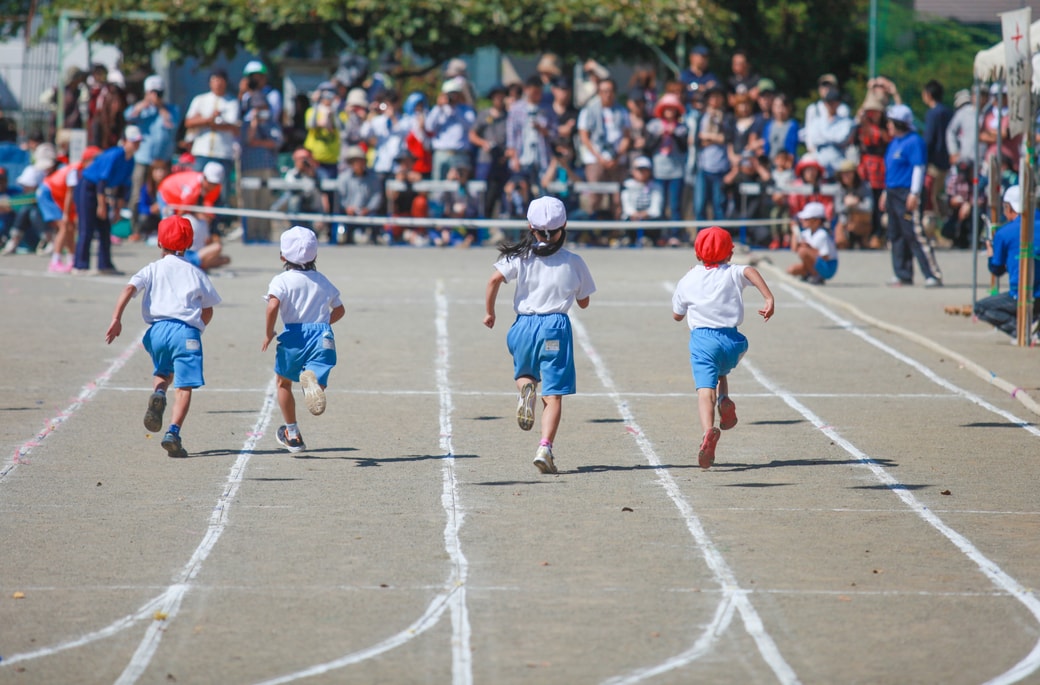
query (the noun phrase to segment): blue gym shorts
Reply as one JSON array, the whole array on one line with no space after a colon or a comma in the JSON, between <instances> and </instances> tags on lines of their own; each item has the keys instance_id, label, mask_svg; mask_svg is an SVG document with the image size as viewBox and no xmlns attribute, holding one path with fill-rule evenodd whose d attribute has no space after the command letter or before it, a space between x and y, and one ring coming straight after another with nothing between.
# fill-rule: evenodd
<instances>
[{"instance_id":1,"label":"blue gym shorts","mask_svg":"<svg viewBox=\"0 0 1040 685\"><path fill-rule=\"evenodd\" d=\"M546 396L568 395L576 393L576 376L574 362L571 324L567 314L555 313L549 314L519 315L507 334L507 345L514 361L514 378L531 377L542 384L541 395Z\"/></svg>"},{"instance_id":2,"label":"blue gym shorts","mask_svg":"<svg viewBox=\"0 0 1040 685\"><path fill-rule=\"evenodd\" d=\"M204 385L203 368L203 355L200 330L179 320L161 320L152 324L143 338L143 344L153 360L154 368L153 375L163 377L174 376L173 388L196 388Z\"/></svg>"},{"instance_id":3,"label":"blue gym shorts","mask_svg":"<svg viewBox=\"0 0 1040 685\"><path fill-rule=\"evenodd\" d=\"M689 343L690 361L696 388L715 388L720 377L728 375L737 365L748 349L748 340L735 328L696 328L691 331Z\"/></svg>"},{"instance_id":4,"label":"blue gym shorts","mask_svg":"<svg viewBox=\"0 0 1040 685\"><path fill-rule=\"evenodd\" d=\"M825 280L831 280L835 275L838 268L838 260L836 259L827 260L821 257L817 257L815 264L815 268L818 275Z\"/></svg>"},{"instance_id":5,"label":"blue gym shorts","mask_svg":"<svg viewBox=\"0 0 1040 685\"><path fill-rule=\"evenodd\" d=\"M286 324L285 329L278 337L278 346L276 352L275 373L294 382L298 382L300 373L306 369L314 372L320 385L327 386L329 374L337 362L334 336L331 327L328 323L307 323L305 324Z\"/></svg>"},{"instance_id":6,"label":"blue gym shorts","mask_svg":"<svg viewBox=\"0 0 1040 685\"><path fill-rule=\"evenodd\" d=\"M63 210L56 204L49 186L43 184L36 189L36 201L42 217L44 221L49 223L59 221L63 215ZM71 189L66 192L73 192Z\"/></svg>"}]
</instances>

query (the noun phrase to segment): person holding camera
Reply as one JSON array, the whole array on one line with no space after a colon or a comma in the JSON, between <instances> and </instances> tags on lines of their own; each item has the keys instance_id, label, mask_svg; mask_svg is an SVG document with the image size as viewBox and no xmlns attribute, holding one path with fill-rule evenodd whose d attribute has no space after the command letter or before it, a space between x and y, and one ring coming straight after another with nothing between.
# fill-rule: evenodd
<instances>
[{"instance_id":1,"label":"person holding camera","mask_svg":"<svg viewBox=\"0 0 1040 685\"><path fill-rule=\"evenodd\" d=\"M142 223L138 203L142 186L146 183L151 165L155 162L171 162L174 152L176 134L181 121L181 112L178 105L164 101L165 85L163 78L158 75L151 75L144 80L144 95L141 100L126 109L125 118L128 124L136 126L140 129L143 137L141 144L134 156L134 166L130 199L132 214L132 241L140 240L142 235Z\"/></svg>"},{"instance_id":2,"label":"person holding camera","mask_svg":"<svg viewBox=\"0 0 1040 685\"><path fill-rule=\"evenodd\" d=\"M270 108L269 101L259 87L246 93L243 99L243 123L241 137L241 168L243 176L261 179L261 186L242 189L243 206L248 209L267 209L273 201L271 193L266 186L266 180L278 176L278 153L284 140L281 127ZM266 218L249 217L243 219L244 239L248 241L267 241L271 239L271 221Z\"/></svg>"},{"instance_id":3,"label":"person holding camera","mask_svg":"<svg viewBox=\"0 0 1040 685\"><path fill-rule=\"evenodd\" d=\"M186 113L185 126L188 132L186 139L192 142L191 152L194 157L194 169L201 172L206 164L215 161L224 168L224 178L231 178L234 159L234 143L240 132L240 108L238 99L228 93L228 74L223 68L215 68L209 76L209 91L193 98ZM222 189L221 203L226 205L226 191Z\"/></svg>"}]
</instances>

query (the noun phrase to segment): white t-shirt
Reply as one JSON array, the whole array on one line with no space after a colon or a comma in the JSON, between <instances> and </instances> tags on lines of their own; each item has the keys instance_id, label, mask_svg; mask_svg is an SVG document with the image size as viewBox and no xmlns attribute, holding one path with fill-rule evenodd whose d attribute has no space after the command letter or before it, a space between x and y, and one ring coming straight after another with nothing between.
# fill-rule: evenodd
<instances>
[{"instance_id":1,"label":"white t-shirt","mask_svg":"<svg viewBox=\"0 0 1040 685\"><path fill-rule=\"evenodd\" d=\"M689 328L735 328L743 322L744 309L742 293L743 289L752 284L743 273L748 266L742 265L722 264L709 270L703 265L694 266L679 282L673 295L672 301L673 313L680 315L686 315Z\"/></svg>"},{"instance_id":2,"label":"white t-shirt","mask_svg":"<svg viewBox=\"0 0 1040 685\"><path fill-rule=\"evenodd\" d=\"M807 244L817 250L820 257L829 260L837 257L837 247L832 237L829 232L821 227L815 231L811 231L808 229L801 230L800 237L801 241Z\"/></svg>"},{"instance_id":3,"label":"white t-shirt","mask_svg":"<svg viewBox=\"0 0 1040 685\"><path fill-rule=\"evenodd\" d=\"M543 257L532 254L526 257L504 257L495 263L495 268L505 277L506 283L516 280L516 291L514 297L514 309L517 314L536 314L567 313L575 301L586 298L596 291L596 286L584 260L579 256L561 247L555 254Z\"/></svg>"},{"instance_id":4,"label":"white t-shirt","mask_svg":"<svg viewBox=\"0 0 1040 685\"><path fill-rule=\"evenodd\" d=\"M324 275L316 271L305 271L293 269L275 276L270 282L266 298L275 297L279 300L279 311L283 324L310 323L329 323L331 310L342 304L339 291Z\"/></svg>"},{"instance_id":5,"label":"white t-shirt","mask_svg":"<svg viewBox=\"0 0 1040 685\"><path fill-rule=\"evenodd\" d=\"M142 315L145 322L150 324L161 320L172 319L181 321L202 331L206 328L201 315L202 309L215 306L222 301L206 274L182 258L175 255L170 254L147 265L130 278L129 284L136 288L135 296L142 293Z\"/></svg>"},{"instance_id":6,"label":"white t-shirt","mask_svg":"<svg viewBox=\"0 0 1040 685\"><path fill-rule=\"evenodd\" d=\"M239 124L239 104L237 99L228 95L221 97L211 92L206 92L193 98L184 118L189 119L198 116L209 117L218 112L224 123ZM221 159L231 159L235 156L233 147L236 137L234 133L223 131L217 132L207 127L199 129L193 141L191 151L193 155Z\"/></svg>"}]
</instances>

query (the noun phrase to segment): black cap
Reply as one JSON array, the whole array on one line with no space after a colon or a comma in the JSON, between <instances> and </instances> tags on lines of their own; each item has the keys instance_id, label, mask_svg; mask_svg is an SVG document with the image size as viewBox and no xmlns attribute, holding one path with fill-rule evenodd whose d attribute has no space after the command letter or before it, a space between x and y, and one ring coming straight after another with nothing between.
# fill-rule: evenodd
<instances>
[{"instance_id":1,"label":"black cap","mask_svg":"<svg viewBox=\"0 0 1040 685\"><path fill-rule=\"evenodd\" d=\"M552 84L551 82L552 87L563 89L570 89L571 87L569 80L565 76L560 76L553 79Z\"/></svg>"},{"instance_id":2,"label":"black cap","mask_svg":"<svg viewBox=\"0 0 1040 685\"><path fill-rule=\"evenodd\" d=\"M226 82L228 79L228 73L224 68L220 67L214 67L210 72L210 77L218 77L223 78Z\"/></svg>"}]
</instances>

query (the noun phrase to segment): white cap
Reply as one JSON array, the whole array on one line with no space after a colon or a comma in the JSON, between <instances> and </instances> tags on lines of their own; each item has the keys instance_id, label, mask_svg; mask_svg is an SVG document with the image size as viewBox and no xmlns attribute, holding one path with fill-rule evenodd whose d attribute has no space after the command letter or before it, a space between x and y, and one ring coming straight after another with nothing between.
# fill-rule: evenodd
<instances>
[{"instance_id":1,"label":"white cap","mask_svg":"<svg viewBox=\"0 0 1040 685\"><path fill-rule=\"evenodd\" d=\"M150 75L144 81L144 92L161 91L165 91L165 84L163 78L158 75Z\"/></svg>"},{"instance_id":2,"label":"white cap","mask_svg":"<svg viewBox=\"0 0 1040 685\"><path fill-rule=\"evenodd\" d=\"M1016 213L1021 214L1022 208L1022 204L1021 189L1019 185L1013 185L1006 190L1003 196L1003 202L1011 206L1011 207Z\"/></svg>"},{"instance_id":3,"label":"white cap","mask_svg":"<svg viewBox=\"0 0 1040 685\"><path fill-rule=\"evenodd\" d=\"M33 166L45 172L49 171L55 164L57 157L57 152L55 146L50 143L41 143L36 148L34 152L34 161Z\"/></svg>"},{"instance_id":4,"label":"white cap","mask_svg":"<svg viewBox=\"0 0 1040 685\"><path fill-rule=\"evenodd\" d=\"M129 125L124 128L123 139L128 142L139 142L144 138L140 128L134 125Z\"/></svg>"},{"instance_id":5,"label":"white cap","mask_svg":"<svg viewBox=\"0 0 1040 685\"><path fill-rule=\"evenodd\" d=\"M638 169L644 168L648 169L652 169L652 162L649 157L643 156L639 156L635 158L632 164L633 168Z\"/></svg>"},{"instance_id":6,"label":"white cap","mask_svg":"<svg viewBox=\"0 0 1040 685\"><path fill-rule=\"evenodd\" d=\"M813 219L817 219L826 220L826 211L824 205L818 202L808 202L805 206L797 215L797 218L802 220Z\"/></svg>"},{"instance_id":7,"label":"white cap","mask_svg":"<svg viewBox=\"0 0 1040 685\"><path fill-rule=\"evenodd\" d=\"M31 165L24 168L16 180L16 184L24 188L30 186L35 188L40 186L44 178L44 172L34 166Z\"/></svg>"},{"instance_id":8,"label":"white cap","mask_svg":"<svg viewBox=\"0 0 1040 685\"><path fill-rule=\"evenodd\" d=\"M346 105L349 106L368 107L369 103L367 94L365 90L361 88L353 88L348 93L346 100Z\"/></svg>"},{"instance_id":9,"label":"white cap","mask_svg":"<svg viewBox=\"0 0 1040 685\"><path fill-rule=\"evenodd\" d=\"M531 227L536 230L551 232L563 227L567 223L566 208L560 199L550 196L542 196L532 201L527 211L527 219Z\"/></svg>"},{"instance_id":10,"label":"white cap","mask_svg":"<svg viewBox=\"0 0 1040 685\"><path fill-rule=\"evenodd\" d=\"M215 185L219 185L223 183L225 173L223 165L215 161L210 161L205 164L202 171L204 179L208 182Z\"/></svg>"},{"instance_id":11,"label":"white cap","mask_svg":"<svg viewBox=\"0 0 1040 685\"><path fill-rule=\"evenodd\" d=\"M267 70L263 63L258 60L250 60L245 66L243 70L243 75L249 75L258 73L262 74L266 74Z\"/></svg>"},{"instance_id":12,"label":"white cap","mask_svg":"<svg viewBox=\"0 0 1040 685\"><path fill-rule=\"evenodd\" d=\"M313 230L300 226L295 226L283 232L280 238L280 247L281 255L289 262L302 266L314 261L317 255L317 238Z\"/></svg>"},{"instance_id":13,"label":"white cap","mask_svg":"<svg viewBox=\"0 0 1040 685\"><path fill-rule=\"evenodd\" d=\"M451 93L461 93L465 92L465 87L466 79L463 77L454 77L445 81L441 88L441 92L446 94Z\"/></svg>"},{"instance_id":14,"label":"white cap","mask_svg":"<svg viewBox=\"0 0 1040 685\"><path fill-rule=\"evenodd\" d=\"M887 115L890 120L900 122L908 126L912 129L914 128L914 120L912 111L909 106L902 104L897 104L888 108Z\"/></svg>"}]
</instances>

